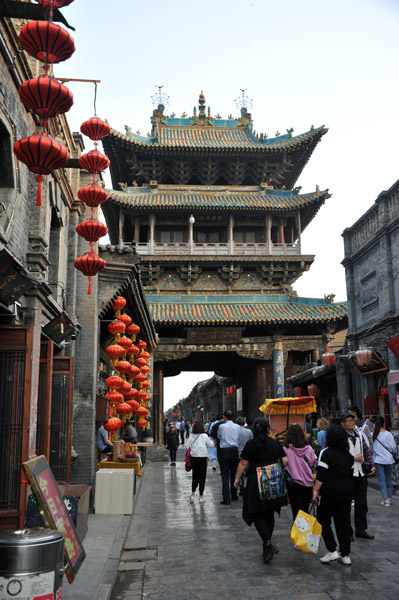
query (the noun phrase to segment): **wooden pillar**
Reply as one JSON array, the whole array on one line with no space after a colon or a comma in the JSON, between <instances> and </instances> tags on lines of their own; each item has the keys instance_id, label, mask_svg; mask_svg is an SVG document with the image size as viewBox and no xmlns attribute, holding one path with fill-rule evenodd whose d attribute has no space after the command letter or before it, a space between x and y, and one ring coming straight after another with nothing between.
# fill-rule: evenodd
<instances>
[{"instance_id":1,"label":"wooden pillar","mask_svg":"<svg viewBox=\"0 0 399 600\"><path fill-rule=\"evenodd\" d=\"M284 230L284 226L283 222L280 222L279 229L279 243L284 244L285 242Z\"/></svg>"},{"instance_id":2,"label":"wooden pillar","mask_svg":"<svg viewBox=\"0 0 399 600\"><path fill-rule=\"evenodd\" d=\"M137 243L141 242L140 241L140 225L138 221L136 221L134 227L134 241Z\"/></svg>"},{"instance_id":3,"label":"wooden pillar","mask_svg":"<svg viewBox=\"0 0 399 600\"><path fill-rule=\"evenodd\" d=\"M301 218L300 211L298 211L297 219L298 233L298 253L300 254L302 253L301 248Z\"/></svg>"},{"instance_id":4,"label":"wooden pillar","mask_svg":"<svg viewBox=\"0 0 399 600\"><path fill-rule=\"evenodd\" d=\"M149 218L149 224L150 228L149 235L149 248L150 254L154 254L154 248L155 228L155 215L156 214L152 213Z\"/></svg>"},{"instance_id":5,"label":"wooden pillar","mask_svg":"<svg viewBox=\"0 0 399 600\"><path fill-rule=\"evenodd\" d=\"M119 225L118 244L119 246L123 246L123 219L124 215L121 206L119 209Z\"/></svg>"},{"instance_id":6,"label":"wooden pillar","mask_svg":"<svg viewBox=\"0 0 399 600\"><path fill-rule=\"evenodd\" d=\"M266 217L266 224L265 222L266 228L266 241L268 245L268 255L272 255L272 243L271 236L272 218L269 214Z\"/></svg>"},{"instance_id":7,"label":"wooden pillar","mask_svg":"<svg viewBox=\"0 0 399 600\"><path fill-rule=\"evenodd\" d=\"M194 252L194 238L193 231L195 220L194 216L190 215L188 223L188 250L189 254L193 254Z\"/></svg>"},{"instance_id":8,"label":"wooden pillar","mask_svg":"<svg viewBox=\"0 0 399 600\"><path fill-rule=\"evenodd\" d=\"M229 217L228 230L228 237L229 253L230 255L234 254L234 215L230 215Z\"/></svg>"}]
</instances>

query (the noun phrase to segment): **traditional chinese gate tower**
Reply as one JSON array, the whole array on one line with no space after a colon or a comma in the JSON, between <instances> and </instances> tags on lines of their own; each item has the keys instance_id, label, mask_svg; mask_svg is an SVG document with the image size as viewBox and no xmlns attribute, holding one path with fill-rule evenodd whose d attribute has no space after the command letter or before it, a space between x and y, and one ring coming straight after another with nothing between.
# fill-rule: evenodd
<instances>
[{"instance_id":1,"label":"traditional chinese gate tower","mask_svg":"<svg viewBox=\"0 0 399 600\"><path fill-rule=\"evenodd\" d=\"M301 234L330 195L327 190L303 194L293 187L327 128L320 127L293 138L292 131L272 139L254 133L250 114L243 107L239 119L213 118L201 92L198 109L191 118L166 117L162 103L153 113L151 134L147 137L132 133L127 126L125 135L113 129L103 143L110 160L113 189L104 209L112 246L131 244L141 257L141 273L151 314L160 338L156 353L155 391L162 400L162 377L186 370L213 370L222 375L234 375L238 385L243 387L244 412L255 414L268 391L275 396L284 396L284 379L293 373L294 362L302 362L313 351L323 350L327 336L346 323L346 305L295 297L290 286L312 264L314 256L301 254Z\"/></svg>"}]
</instances>

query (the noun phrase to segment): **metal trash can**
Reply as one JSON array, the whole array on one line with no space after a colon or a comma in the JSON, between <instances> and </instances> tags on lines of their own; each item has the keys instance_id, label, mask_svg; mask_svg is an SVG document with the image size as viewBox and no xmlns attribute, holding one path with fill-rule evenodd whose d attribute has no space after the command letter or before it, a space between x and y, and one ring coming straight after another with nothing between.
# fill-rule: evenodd
<instances>
[{"instance_id":1,"label":"metal trash can","mask_svg":"<svg viewBox=\"0 0 399 600\"><path fill-rule=\"evenodd\" d=\"M64 538L62 534L53 530L39 527L29 529L0 531L0 600L20 600L40 598L40 600L57 600L62 597L62 578L64 571Z\"/></svg>"}]
</instances>

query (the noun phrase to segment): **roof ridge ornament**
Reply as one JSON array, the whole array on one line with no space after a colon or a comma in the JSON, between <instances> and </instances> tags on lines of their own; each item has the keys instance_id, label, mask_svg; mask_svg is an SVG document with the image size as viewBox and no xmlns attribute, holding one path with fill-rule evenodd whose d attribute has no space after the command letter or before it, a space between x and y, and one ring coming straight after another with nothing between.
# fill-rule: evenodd
<instances>
[{"instance_id":1,"label":"roof ridge ornament","mask_svg":"<svg viewBox=\"0 0 399 600\"><path fill-rule=\"evenodd\" d=\"M153 106L158 107L159 111L162 105L163 108L162 112L169 103L170 96L162 92L163 85L159 86L160 85L156 85L157 90L158 90L155 94L151 96Z\"/></svg>"}]
</instances>

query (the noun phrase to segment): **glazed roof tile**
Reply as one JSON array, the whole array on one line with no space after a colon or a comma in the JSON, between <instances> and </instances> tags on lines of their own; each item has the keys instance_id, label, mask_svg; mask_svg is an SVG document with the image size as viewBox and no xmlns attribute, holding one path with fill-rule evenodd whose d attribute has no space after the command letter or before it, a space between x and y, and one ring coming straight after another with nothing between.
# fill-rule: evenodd
<instances>
[{"instance_id":1,"label":"glazed roof tile","mask_svg":"<svg viewBox=\"0 0 399 600\"><path fill-rule=\"evenodd\" d=\"M188 189L181 185L180 189L176 187L169 189L156 189L152 190L148 187L129 188L129 192L121 192L113 190L107 190L110 200L115 203L142 209L183 209L210 210L208 209L247 211L262 209L269 209L286 211L319 205L332 195L326 190L301 195L292 191L262 190L241 191L236 189L218 189L212 190L206 187L193 189Z\"/></svg>"},{"instance_id":2,"label":"glazed roof tile","mask_svg":"<svg viewBox=\"0 0 399 600\"><path fill-rule=\"evenodd\" d=\"M157 125L155 137L147 137L132 133L124 134L112 128L110 135L106 140L107 144L112 143L112 138L137 146L145 146L171 148L222 148L226 149L233 148L265 150L271 151L280 149L293 150L297 147L310 142L318 140L329 130L323 126L296 136L287 134L273 138L259 138L252 131L250 127L239 127L237 121L214 120L214 126L201 126L192 124L192 119L172 119L168 118L167 125Z\"/></svg>"},{"instance_id":3,"label":"glazed roof tile","mask_svg":"<svg viewBox=\"0 0 399 600\"><path fill-rule=\"evenodd\" d=\"M157 325L183 324L188 325L206 325L213 324L224 325L287 324L315 324L342 320L347 317L347 303L327 304L322 300L282 296L270 296L266 301L264 296L243 296L233 298L209 296L204 297L164 296L158 296L146 295L153 321Z\"/></svg>"}]
</instances>

